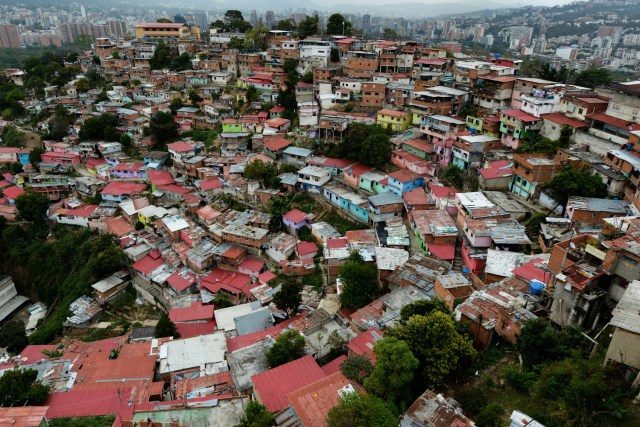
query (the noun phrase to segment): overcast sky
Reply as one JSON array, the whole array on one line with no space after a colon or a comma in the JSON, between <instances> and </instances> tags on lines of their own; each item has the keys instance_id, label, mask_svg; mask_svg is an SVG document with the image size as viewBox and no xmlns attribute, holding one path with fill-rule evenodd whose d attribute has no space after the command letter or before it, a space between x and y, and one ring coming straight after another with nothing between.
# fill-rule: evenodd
<instances>
[{"instance_id":1,"label":"overcast sky","mask_svg":"<svg viewBox=\"0 0 640 427\"><path fill-rule=\"evenodd\" d=\"M568 4L574 0L538 0L534 1L530 0L519 1L499 0L490 0L493 2L503 4L507 6L515 7L527 5L538 5L551 6ZM323 0L319 3L327 6L352 3L360 3L380 5L383 4L390 4L398 2L399 0ZM413 2L429 4L442 4L450 1L454 3L475 3L475 0L400 0L400 3ZM302 1L299 6L303 7L304 3Z\"/></svg>"}]
</instances>

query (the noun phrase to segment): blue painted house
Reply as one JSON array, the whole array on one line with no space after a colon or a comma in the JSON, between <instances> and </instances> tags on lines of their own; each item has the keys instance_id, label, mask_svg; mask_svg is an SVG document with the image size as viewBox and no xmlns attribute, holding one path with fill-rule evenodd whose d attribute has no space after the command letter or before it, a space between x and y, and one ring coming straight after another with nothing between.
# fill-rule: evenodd
<instances>
[{"instance_id":1,"label":"blue painted house","mask_svg":"<svg viewBox=\"0 0 640 427\"><path fill-rule=\"evenodd\" d=\"M406 169L401 169L388 175L388 179L387 190L392 192L401 197L404 192L409 192L416 188L420 187L424 185L424 177Z\"/></svg>"},{"instance_id":2,"label":"blue painted house","mask_svg":"<svg viewBox=\"0 0 640 427\"><path fill-rule=\"evenodd\" d=\"M23 165L25 165L29 163L29 158L30 150L26 148L20 150L17 154L19 163Z\"/></svg>"},{"instance_id":3,"label":"blue painted house","mask_svg":"<svg viewBox=\"0 0 640 427\"><path fill-rule=\"evenodd\" d=\"M359 195L349 190L331 185L323 186L323 195L330 203L342 211L347 213L358 220L367 223L369 218L368 207L368 201Z\"/></svg>"}]
</instances>

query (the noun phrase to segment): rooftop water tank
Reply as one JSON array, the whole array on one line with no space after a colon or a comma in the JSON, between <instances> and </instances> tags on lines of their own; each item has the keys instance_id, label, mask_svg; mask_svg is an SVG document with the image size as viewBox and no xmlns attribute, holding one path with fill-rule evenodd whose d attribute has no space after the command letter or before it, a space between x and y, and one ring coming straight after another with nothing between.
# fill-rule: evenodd
<instances>
[{"instance_id":1,"label":"rooftop water tank","mask_svg":"<svg viewBox=\"0 0 640 427\"><path fill-rule=\"evenodd\" d=\"M536 295L540 295L544 289L545 288L545 284L537 280L532 280L530 283L530 293Z\"/></svg>"}]
</instances>

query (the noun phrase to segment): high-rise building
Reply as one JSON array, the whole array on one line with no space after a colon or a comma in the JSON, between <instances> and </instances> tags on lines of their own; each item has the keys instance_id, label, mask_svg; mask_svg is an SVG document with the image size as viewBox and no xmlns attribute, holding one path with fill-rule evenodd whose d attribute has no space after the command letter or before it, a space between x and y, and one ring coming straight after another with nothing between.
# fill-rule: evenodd
<instances>
[{"instance_id":1,"label":"high-rise building","mask_svg":"<svg viewBox=\"0 0 640 427\"><path fill-rule=\"evenodd\" d=\"M0 25L0 48L17 48L21 47L20 39L18 31L18 27L15 25Z\"/></svg>"},{"instance_id":2,"label":"high-rise building","mask_svg":"<svg viewBox=\"0 0 640 427\"><path fill-rule=\"evenodd\" d=\"M110 36L117 37L122 37L127 34L126 26L124 22L120 21L108 21L108 24L107 22L109 28Z\"/></svg>"},{"instance_id":3,"label":"high-rise building","mask_svg":"<svg viewBox=\"0 0 640 427\"><path fill-rule=\"evenodd\" d=\"M186 24L187 22L186 18L179 14L176 14L174 17L174 23L181 23Z\"/></svg>"},{"instance_id":4,"label":"high-rise building","mask_svg":"<svg viewBox=\"0 0 640 427\"><path fill-rule=\"evenodd\" d=\"M370 28L371 24L371 16L368 14L364 14L362 18L362 27L364 30L368 30Z\"/></svg>"},{"instance_id":5,"label":"high-rise building","mask_svg":"<svg viewBox=\"0 0 640 427\"><path fill-rule=\"evenodd\" d=\"M87 18L86 10L84 6L82 5L81 4L80 9L81 15L84 20L88 19Z\"/></svg>"},{"instance_id":6,"label":"high-rise building","mask_svg":"<svg viewBox=\"0 0 640 427\"><path fill-rule=\"evenodd\" d=\"M256 10L252 10L250 14L249 22L250 22L252 26L256 26L258 23L257 13Z\"/></svg>"},{"instance_id":7,"label":"high-rise building","mask_svg":"<svg viewBox=\"0 0 640 427\"><path fill-rule=\"evenodd\" d=\"M273 11L267 11L266 13L265 22L266 26L270 29L272 29L276 24L275 15Z\"/></svg>"}]
</instances>

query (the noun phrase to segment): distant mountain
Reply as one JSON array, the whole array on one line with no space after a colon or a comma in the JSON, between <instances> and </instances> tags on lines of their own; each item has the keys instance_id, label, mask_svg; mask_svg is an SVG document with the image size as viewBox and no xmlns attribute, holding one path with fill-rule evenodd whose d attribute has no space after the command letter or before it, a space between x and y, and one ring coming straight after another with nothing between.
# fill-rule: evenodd
<instances>
[{"instance_id":1,"label":"distant mountain","mask_svg":"<svg viewBox=\"0 0 640 427\"><path fill-rule=\"evenodd\" d=\"M482 10L504 8L506 4L490 1L470 2L462 1L446 3L434 3L430 4L418 2L411 2L393 3L378 5L373 5L369 4L365 1L357 1L341 4L332 5L329 9L334 10L338 10L345 13L368 13L372 15L387 16L401 16L411 18L421 18L472 12Z\"/></svg>"}]
</instances>

